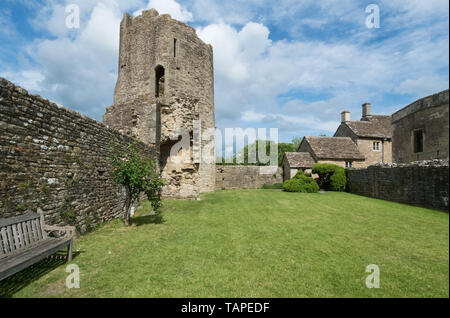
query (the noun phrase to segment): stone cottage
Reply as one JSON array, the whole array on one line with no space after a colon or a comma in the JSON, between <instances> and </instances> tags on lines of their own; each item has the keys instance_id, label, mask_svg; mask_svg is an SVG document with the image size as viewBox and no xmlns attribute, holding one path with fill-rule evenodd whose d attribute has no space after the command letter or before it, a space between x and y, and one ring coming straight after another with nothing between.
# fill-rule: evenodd
<instances>
[{"instance_id":1,"label":"stone cottage","mask_svg":"<svg viewBox=\"0 0 450 318\"><path fill-rule=\"evenodd\" d=\"M298 149L298 153L309 153L315 163L329 163L344 167L363 167L365 164L365 158L363 154L361 154L357 146L350 137L319 137L305 136L302 141ZM303 158L308 158L305 154ZM301 163L300 165L304 165L306 164Z\"/></svg>"},{"instance_id":2,"label":"stone cottage","mask_svg":"<svg viewBox=\"0 0 450 318\"><path fill-rule=\"evenodd\" d=\"M309 152L285 152L282 163L283 172L283 181L290 179L295 176L298 171L300 170L311 173L312 169L316 162L313 158Z\"/></svg>"},{"instance_id":3,"label":"stone cottage","mask_svg":"<svg viewBox=\"0 0 450 318\"><path fill-rule=\"evenodd\" d=\"M371 103L366 103L362 105L362 118L358 121L354 121L350 120L350 111L343 111L341 114L341 123L334 135L334 137L349 137L357 146L360 153L364 155L365 159L363 166L366 167L378 163L392 163L392 136L391 127L392 123L391 116L385 115L372 115L370 111Z\"/></svg>"}]
</instances>

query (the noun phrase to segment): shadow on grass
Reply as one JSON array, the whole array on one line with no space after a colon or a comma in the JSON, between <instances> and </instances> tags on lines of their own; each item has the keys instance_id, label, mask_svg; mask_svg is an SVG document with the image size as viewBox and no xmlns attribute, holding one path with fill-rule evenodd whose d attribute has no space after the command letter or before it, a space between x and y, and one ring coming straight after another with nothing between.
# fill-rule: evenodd
<instances>
[{"instance_id":1,"label":"shadow on grass","mask_svg":"<svg viewBox=\"0 0 450 318\"><path fill-rule=\"evenodd\" d=\"M151 214L133 217L132 220L132 224L137 225L135 226L140 226L148 224L161 224L165 223L165 221L163 216L160 212L159 214Z\"/></svg>"},{"instance_id":2,"label":"shadow on grass","mask_svg":"<svg viewBox=\"0 0 450 318\"><path fill-rule=\"evenodd\" d=\"M67 256L65 252L59 252L17 273L1 281L0 282L0 298L11 298L14 294L18 292L33 282L62 265L67 264ZM82 251L73 252L73 259L75 259Z\"/></svg>"}]
</instances>

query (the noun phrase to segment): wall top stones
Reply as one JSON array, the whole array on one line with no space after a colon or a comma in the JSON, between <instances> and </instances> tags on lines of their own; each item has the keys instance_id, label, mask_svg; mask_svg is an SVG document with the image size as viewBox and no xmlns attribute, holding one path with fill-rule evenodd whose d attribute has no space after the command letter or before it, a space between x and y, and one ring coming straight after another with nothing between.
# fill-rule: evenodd
<instances>
[{"instance_id":1,"label":"wall top stones","mask_svg":"<svg viewBox=\"0 0 450 318\"><path fill-rule=\"evenodd\" d=\"M412 114L425 109L439 106L447 104L448 107L449 101L449 89L443 91L423 98L416 101L396 112L392 116L392 120L393 124L405 117Z\"/></svg>"}]
</instances>

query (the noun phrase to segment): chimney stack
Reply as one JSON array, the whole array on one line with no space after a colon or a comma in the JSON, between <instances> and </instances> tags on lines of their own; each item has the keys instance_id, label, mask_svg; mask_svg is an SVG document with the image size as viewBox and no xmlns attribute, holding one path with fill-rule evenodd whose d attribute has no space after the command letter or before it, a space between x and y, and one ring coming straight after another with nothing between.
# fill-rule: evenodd
<instances>
[{"instance_id":1,"label":"chimney stack","mask_svg":"<svg viewBox=\"0 0 450 318\"><path fill-rule=\"evenodd\" d=\"M370 111L371 103L369 102L367 102L362 105L362 117L365 118L370 117L371 115Z\"/></svg>"},{"instance_id":2,"label":"chimney stack","mask_svg":"<svg viewBox=\"0 0 450 318\"><path fill-rule=\"evenodd\" d=\"M341 123L349 122L350 120L350 111L345 111L341 112Z\"/></svg>"}]
</instances>

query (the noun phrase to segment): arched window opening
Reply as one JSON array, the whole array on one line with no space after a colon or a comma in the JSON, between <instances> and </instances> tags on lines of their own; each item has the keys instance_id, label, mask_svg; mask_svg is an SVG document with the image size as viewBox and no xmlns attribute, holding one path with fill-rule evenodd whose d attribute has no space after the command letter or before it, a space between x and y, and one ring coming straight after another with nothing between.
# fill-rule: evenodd
<instances>
[{"instance_id":1,"label":"arched window opening","mask_svg":"<svg viewBox=\"0 0 450 318\"><path fill-rule=\"evenodd\" d=\"M155 96L158 97L163 96L164 94L165 74L165 70L163 66L159 65L155 68L156 80L156 86L155 84L156 89Z\"/></svg>"}]
</instances>

